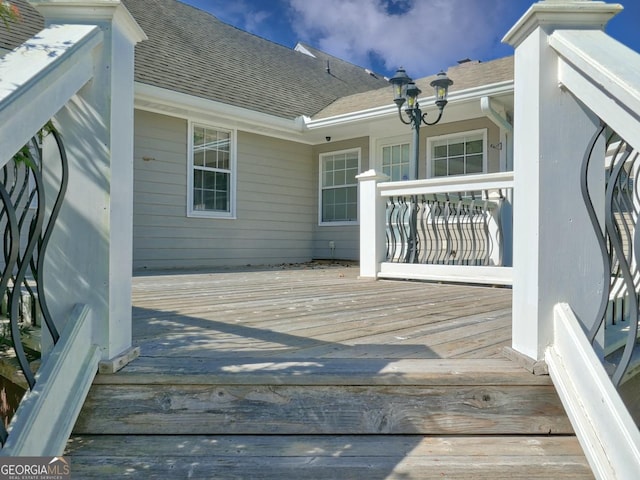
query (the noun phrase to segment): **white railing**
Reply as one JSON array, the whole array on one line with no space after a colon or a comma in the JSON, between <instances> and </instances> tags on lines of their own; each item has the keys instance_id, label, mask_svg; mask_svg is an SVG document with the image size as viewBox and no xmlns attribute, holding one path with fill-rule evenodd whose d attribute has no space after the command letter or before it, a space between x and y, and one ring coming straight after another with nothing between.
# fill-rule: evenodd
<instances>
[{"instance_id":1,"label":"white railing","mask_svg":"<svg viewBox=\"0 0 640 480\"><path fill-rule=\"evenodd\" d=\"M370 171L358 177L360 184L360 226L361 277L409 279L507 285L511 283L511 197L513 185L513 173L509 172L397 182L387 182L385 177Z\"/></svg>"},{"instance_id":2,"label":"white railing","mask_svg":"<svg viewBox=\"0 0 640 480\"><path fill-rule=\"evenodd\" d=\"M0 225L4 230L4 264L0 285L7 288L14 349L29 388L4 435L1 456L58 456L63 453L67 440L96 372L123 366L137 350L131 348L131 248L133 125L133 65L134 45L145 36L120 1L70 0L63 2L35 0L31 3L39 9L49 26L0 60L0 193L2 197ZM17 320L18 289L37 283L37 298L46 322L53 346L43 353L42 363L35 375L23 354ZM53 134L43 138L39 133L45 124ZM17 167L3 168L10 160ZM117 87L117 100L111 93Z\"/></svg>"},{"instance_id":3,"label":"white railing","mask_svg":"<svg viewBox=\"0 0 640 480\"><path fill-rule=\"evenodd\" d=\"M613 356L605 357L607 364L596 354L605 355L611 350L613 342L607 331L622 330L606 322L608 314L603 311L595 312L592 318L577 318L569 305L557 306L554 322L555 342L545 355L556 384L565 385L566 389L558 388L561 397L571 403L575 397L591 399L570 408L574 423L582 432L585 444L589 445L594 471L604 478L633 478L640 475L640 433L614 388L628 377L632 361L640 350L636 348L638 336L638 270L632 246L636 243L635 222L624 222L623 215L615 210L616 197L621 196L618 185L613 184L615 172L631 179L632 185L628 203L629 216L637 218L638 179L635 164L640 143L640 56L598 30L583 31L557 30L550 37L550 45L558 55L558 76L560 83L589 109L618 137L624 139L620 161L611 163L603 206L601 196L595 193L592 198L595 223L594 234L601 238L606 275L611 272L613 263L618 264L618 272L603 293L602 305L612 306L611 296L618 297L625 291L625 299L632 299L621 342L613 341L623 349L613 365ZM595 340L592 346L582 335L585 330ZM604 339L596 340L597 332L604 329ZM595 169L603 172L596 158ZM602 222L596 220L602 211L604 218ZM616 325L624 324L623 314ZM606 365L613 379L608 380ZM603 228L607 236L601 236Z\"/></svg>"},{"instance_id":4,"label":"white railing","mask_svg":"<svg viewBox=\"0 0 640 480\"><path fill-rule=\"evenodd\" d=\"M58 192L56 206L46 198L43 177L46 168L39 139L41 129L93 76L94 63L93 52L103 41L103 32L97 26L63 25L46 29L0 61L0 137L1 167L5 166L19 149L25 157L4 169L2 192L2 225L5 231L4 237L13 239L4 245L13 254L4 253L2 286L7 288L7 295L13 308L9 308L9 323L11 327L13 348L29 388L11 422L2 450L2 455L43 454L48 451L61 453L98 367L100 351L93 341L93 324L89 307L80 307L67 319L49 318L45 293L44 266L47 245L59 210L63 205L68 178L65 151L61 138L57 136L62 174L54 191ZM35 376L24 354L20 337L17 311L18 293L28 274L32 276L31 282L37 283L41 308L46 314L42 327L44 336L50 336L55 344L51 350L42 352L43 362ZM38 211L31 221L21 212L35 204ZM37 263L39 268L30 274L28 265ZM53 212L45 225L45 209ZM67 327L60 336L57 331L66 323ZM35 190L26 201L27 190ZM31 145L27 150L20 149L24 145Z\"/></svg>"},{"instance_id":5,"label":"white railing","mask_svg":"<svg viewBox=\"0 0 640 480\"><path fill-rule=\"evenodd\" d=\"M635 250L638 203L637 168L633 166L640 142L640 55L607 36L601 29L622 8L614 3L564 0L535 3L504 39L516 47L514 134L514 201L518 209L514 221L513 349L536 360L546 360L552 378L597 479L640 478L640 433L615 387L627 379L637 342L638 312L638 274ZM607 354L605 325L612 314L611 307L627 302L627 336L622 354L615 359ZM612 141L622 145L615 159L604 168L608 143ZM621 190L634 190L626 197Z\"/></svg>"}]
</instances>

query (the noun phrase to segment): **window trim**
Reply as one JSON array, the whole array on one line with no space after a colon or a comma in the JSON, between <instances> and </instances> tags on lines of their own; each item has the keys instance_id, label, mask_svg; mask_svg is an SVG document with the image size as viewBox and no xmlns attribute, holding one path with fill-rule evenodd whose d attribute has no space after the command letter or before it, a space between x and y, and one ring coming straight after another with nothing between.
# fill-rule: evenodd
<instances>
[{"instance_id":1,"label":"window trim","mask_svg":"<svg viewBox=\"0 0 640 480\"><path fill-rule=\"evenodd\" d=\"M322 219L322 197L323 187L322 183L323 175L323 162L326 157L352 152L357 152L358 160L358 173L361 173L362 161L362 147L355 147L336 151L319 153L318 169L318 225L323 227L342 226L350 226L359 225L359 182L355 179L356 193L356 201L357 205L356 212L356 220L347 221L324 222Z\"/></svg>"},{"instance_id":2,"label":"window trim","mask_svg":"<svg viewBox=\"0 0 640 480\"><path fill-rule=\"evenodd\" d=\"M432 172L433 142L453 138L460 138L477 135L482 135L483 141L483 161L482 174L486 174L488 167L488 150L487 139L488 133L486 128L479 129L436 136L429 137L427 138L426 165L427 178L443 178L441 177L433 177ZM462 174L454 176L464 177L471 174Z\"/></svg>"},{"instance_id":3,"label":"window trim","mask_svg":"<svg viewBox=\"0 0 640 480\"><path fill-rule=\"evenodd\" d=\"M237 201L237 130L208 123L189 120L188 122L187 137L188 144L187 153L187 218L193 218L226 219L237 219L236 213ZM201 127L225 132L230 135L230 153L229 157L230 165L230 208L229 212L223 212L200 210L193 209L193 197L194 147L194 143L193 139L195 127Z\"/></svg>"}]
</instances>

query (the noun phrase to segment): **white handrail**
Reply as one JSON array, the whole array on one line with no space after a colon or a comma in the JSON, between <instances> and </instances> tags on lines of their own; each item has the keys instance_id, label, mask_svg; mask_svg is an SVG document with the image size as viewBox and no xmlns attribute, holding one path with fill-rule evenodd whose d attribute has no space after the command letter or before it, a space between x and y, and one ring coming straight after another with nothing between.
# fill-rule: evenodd
<instances>
[{"instance_id":1,"label":"white handrail","mask_svg":"<svg viewBox=\"0 0 640 480\"><path fill-rule=\"evenodd\" d=\"M82 88L94 75L93 49L102 42L103 34L99 27L91 25L51 25L0 60L0 166L4 165L33 135L65 105L72 96Z\"/></svg>"},{"instance_id":2,"label":"white handrail","mask_svg":"<svg viewBox=\"0 0 640 480\"><path fill-rule=\"evenodd\" d=\"M560 60L558 75L561 85L570 91L600 118L605 120L611 128L635 148L640 148L640 55L599 30L580 31L576 30L557 30L550 36L549 45L558 53Z\"/></svg>"},{"instance_id":3,"label":"white handrail","mask_svg":"<svg viewBox=\"0 0 640 480\"><path fill-rule=\"evenodd\" d=\"M508 189L513 188L513 171L485 174L441 177L422 180L400 181L379 183L378 187L380 194L384 197L402 195L410 195L435 194L470 191Z\"/></svg>"}]
</instances>

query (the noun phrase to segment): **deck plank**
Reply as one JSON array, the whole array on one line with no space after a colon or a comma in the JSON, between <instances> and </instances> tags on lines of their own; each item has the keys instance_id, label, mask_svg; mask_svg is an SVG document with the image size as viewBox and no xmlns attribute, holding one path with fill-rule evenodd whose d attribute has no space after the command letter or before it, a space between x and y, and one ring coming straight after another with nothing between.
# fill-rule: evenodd
<instances>
[{"instance_id":1,"label":"deck plank","mask_svg":"<svg viewBox=\"0 0 640 480\"><path fill-rule=\"evenodd\" d=\"M72 473L82 478L117 478L124 475L134 479L159 478L258 478L267 480L288 478L305 479L335 478L346 479L401 479L446 478L483 480L505 478L534 480L594 479L575 437L495 437L490 444L482 437L450 437L396 436L390 435L385 437L327 436L174 436L81 436L73 439L66 452L72 455Z\"/></svg>"},{"instance_id":2,"label":"deck plank","mask_svg":"<svg viewBox=\"0 0 640 480\"><path fill-rule=\"evenodd\" d=\"M500 349L509 344L511 294L508 289L388 280L370 281L357 280L357 267L308 267L302 267L240 272L226 271L186 275L174 272L162 275L134 277L134 342L141 346L143 356L223 358L240 358L251 356L258 358L441 358L478 356L478 351L485 351L488 356L499 356ZM494 324L500 335L482 335ZM477 339L465 349L459 346L471 338Z\"/></svg>"}]
</instances>

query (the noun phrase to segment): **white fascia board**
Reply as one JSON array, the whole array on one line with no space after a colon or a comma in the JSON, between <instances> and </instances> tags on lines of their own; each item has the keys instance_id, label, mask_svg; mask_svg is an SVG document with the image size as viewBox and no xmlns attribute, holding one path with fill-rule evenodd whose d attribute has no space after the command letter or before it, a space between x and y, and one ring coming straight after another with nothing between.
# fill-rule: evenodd
<instances>
[{"instance_id":1,"label":"white fascia board","mask_svg":"<svg viewBox=\"0 0 640 480\"><path fill-rule=\"evenodd\" d=\"M328 127L371 120L371 119L397 115L397 106L393 104L383 106L315 120L304 117L303 120L307 129L311 130ZM472 101L476 101L485 96L489 97L514 92L514 80L509 80L503 82L467 89L450 94L449 99L449 104L460 104ZM427 112L436 111L435 100L434 96L419 99L423 112Z\"/></svg>"},{"instance_id":2,"label":"white fascia board","mask_svg":"<svg viewBox=\"0 0 640 480\"><path fill-rule=\"evenodd\" d=\"M142 83L134 82L135 95L134 106L138 109L186 119L207 122L223 123L228 126L232 126L241 130L299 142L312 144L303 137L305 127L302 118L292 119L287 119L191 95Z\"/></svg>"}]
</instances>

